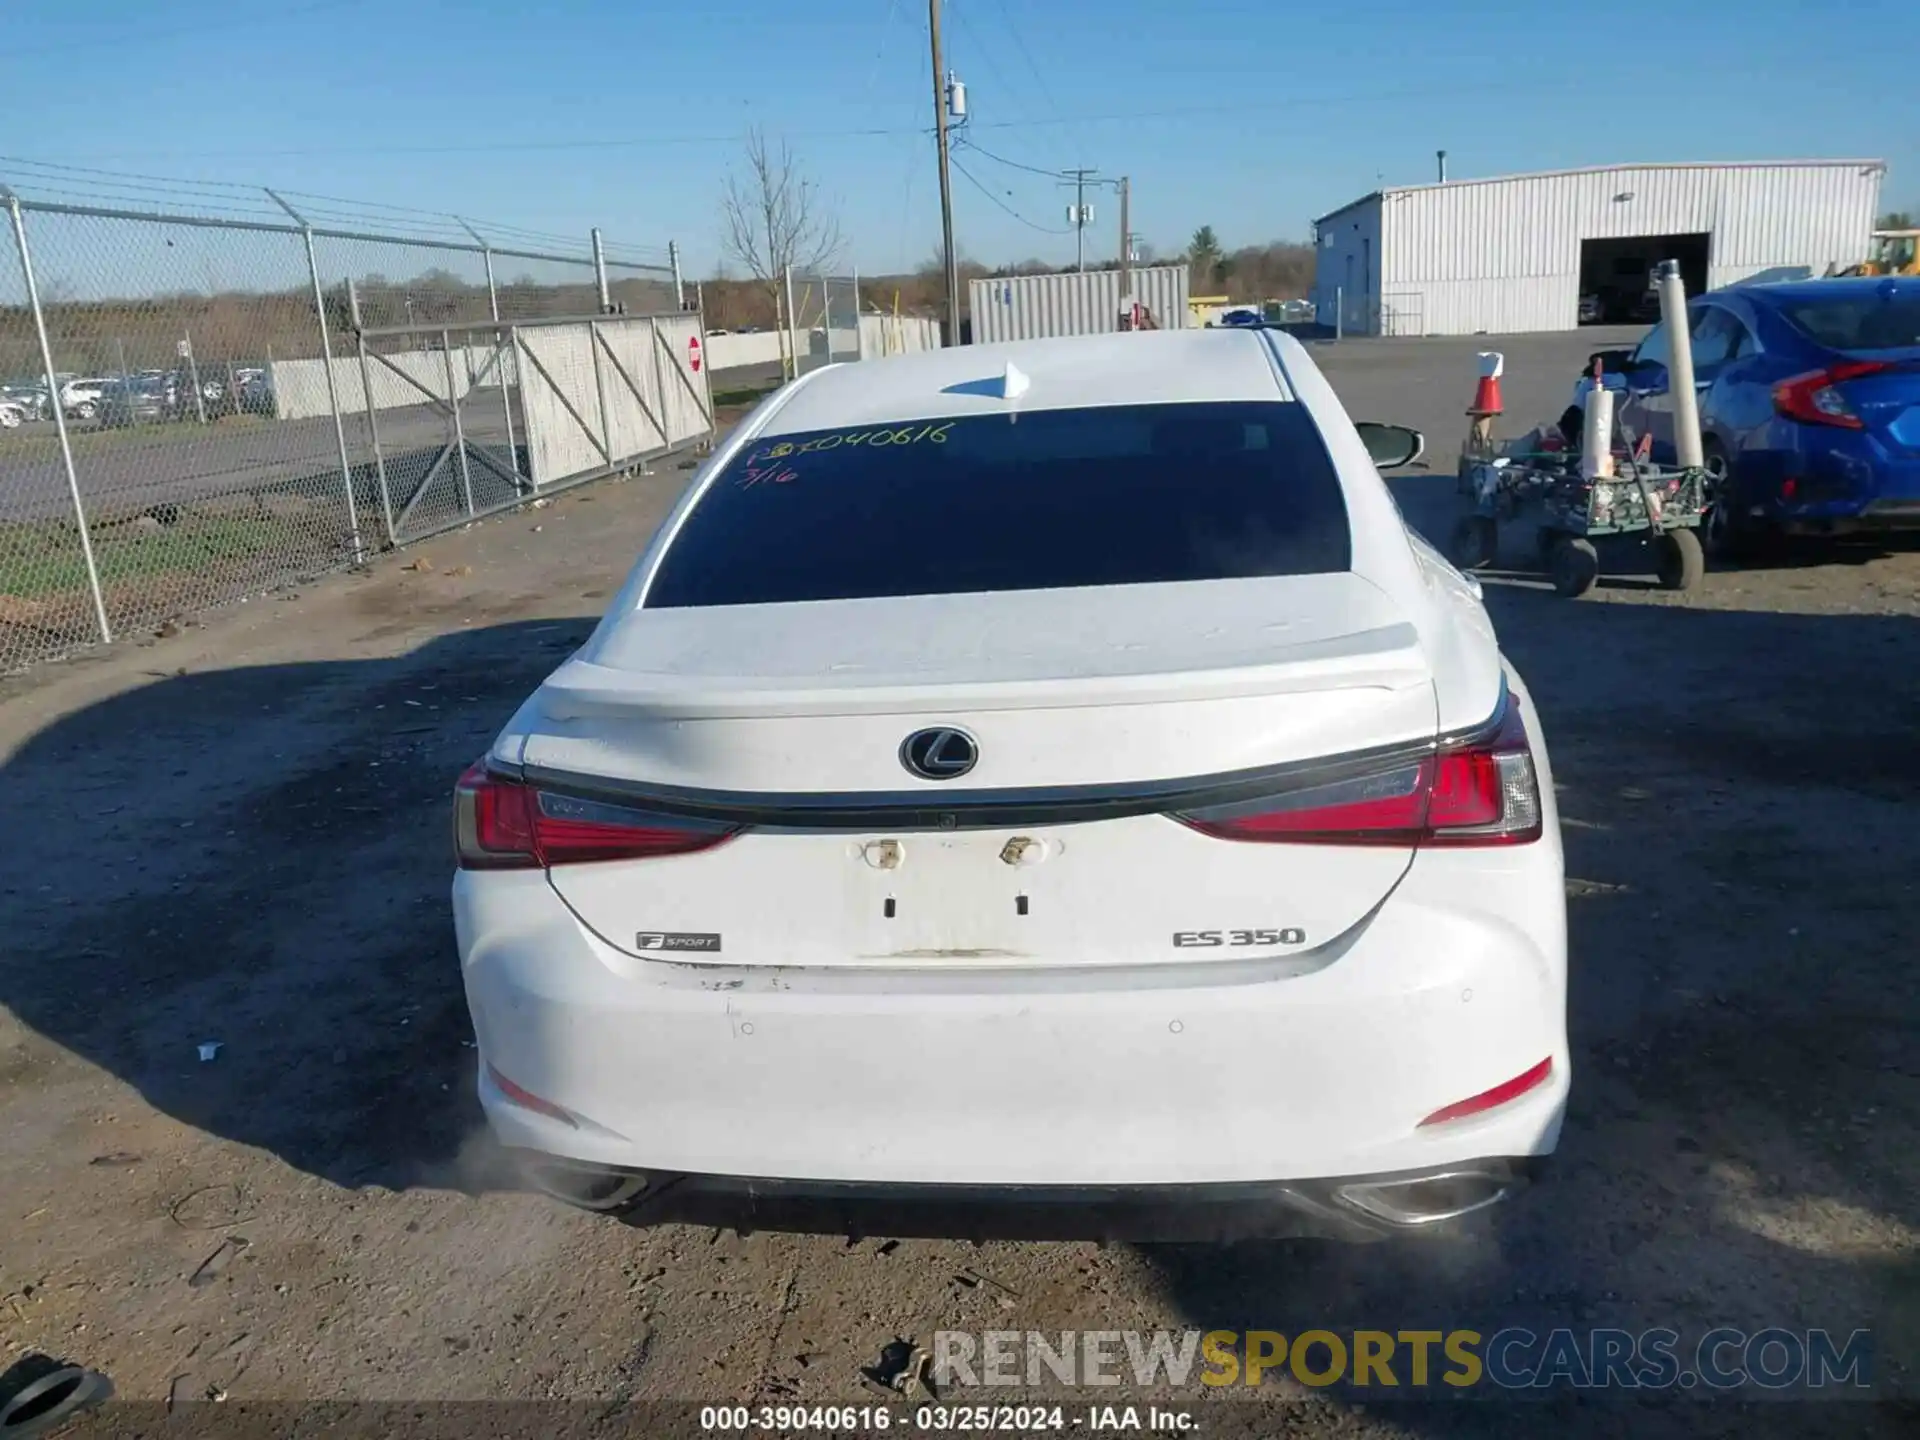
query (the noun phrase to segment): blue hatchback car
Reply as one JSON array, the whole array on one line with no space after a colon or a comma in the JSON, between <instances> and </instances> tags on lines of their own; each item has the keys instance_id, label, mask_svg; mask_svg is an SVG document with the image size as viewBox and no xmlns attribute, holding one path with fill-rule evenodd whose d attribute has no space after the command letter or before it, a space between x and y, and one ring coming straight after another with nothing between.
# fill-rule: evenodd
<instances>
[{"instance_id":1,"label":"blue hatchback car","mask_svg":"<svg viewBox=\"0 0 1920 1440\"><path fill-rule=\"evenodd\" d=\"M1862 277L1734 286L1700 295L1688 307L1706 465L1716 478L1706 537L1709 549L1724 558L1741 559L1778 535L1920 528L1920 277ZM1607 383L1620 391L1619 419L1633 434L1652 434L1654 459L1672 463L1674 446L1666 325L1656 325Z\"/></svg>"}]
</instances>

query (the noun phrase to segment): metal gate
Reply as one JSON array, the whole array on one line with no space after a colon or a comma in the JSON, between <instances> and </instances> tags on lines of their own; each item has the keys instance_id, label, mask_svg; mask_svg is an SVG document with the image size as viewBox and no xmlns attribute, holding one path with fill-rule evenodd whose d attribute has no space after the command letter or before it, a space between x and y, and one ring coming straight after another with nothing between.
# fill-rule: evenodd
<instances>
[{"instance_id":1,"label":"metal gate","mask_svg":"<svg viewBox=\"0 0 1920 1440\"><path fill-rule=\"evenodd\" d=\"M711 437L712 410L704 364L695 367L704 341L698 314L673 315L361 328L355 331L357 356L335 359L330 393L322 375L310 389L339 395L341 411L362 426L372 465L354 465L351 480L357 510L382 516L389 544L401 545L517 504L539 491L627 470Z\"/></svg>"},{"instance_id":2,"label":"metal gate","mask_svg":"<svg viewBox=\"0 0 1920 1440\"><path fill-rule=\"evenodd\" d=\"M527 478L537 489L576 482L627 469L710 438L713 426L711 397L702 356L705 339L698 314L673 313L638 317L613 316L538 322L511 327L512 363L519 385L528 463Z\"/></svg>"},{"instance_id":3,"label":"metal gate","mask_svg":"<svg viewBox=\"0 0 1920 1440\"><path fill-rule=\"evenodd\" d=\"M357 360L335 359L333 385L343 412L363 422L374 465L354 467L353 482L357 507L383 516L389 544L403 544L522 501L532 489L521 468L511 372L510 329L490 322L447 326L366 327L355 331Z\"/></svg>"},{"instance_id":4,"label":"metal gate","mask_svg":"<svg viewBox=\"0 0 1920 1440\"><path fill-rule=\"evenodd\" d=\"M1407 291L1395 293L1391 292L1382 296L1378 316L1377 333L1383 336L1396 337L1420 336L1425 334L1424 291Z\"/></svg>"}]
</instances>

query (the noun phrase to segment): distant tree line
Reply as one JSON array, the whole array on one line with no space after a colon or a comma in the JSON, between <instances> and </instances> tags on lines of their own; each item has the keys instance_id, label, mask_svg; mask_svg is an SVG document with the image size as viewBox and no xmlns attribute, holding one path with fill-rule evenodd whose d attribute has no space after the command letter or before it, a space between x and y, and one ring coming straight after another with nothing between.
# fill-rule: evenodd
<instances>
[{"instance_id":1,"label":"distant tree line","mask_svg":"<svg viewBox=\"0 0 1920 1440\"><path fill-rule=\"evenodd\" d=\"M1187 264L1192 295L1224 295L1233 301L1247 303L1305 297L1312 289L1315 256L1312 245L1279 240L1223 251L1211 227L1202 226L1184 253L1157 257L1150 248L1143 249L1136 264ZM941 317L945 308L945 283L941 256L937 252L911 272L860 276L862 310ZM774 328L783 301L779 290L758 279L734 279L724 271L701 286L708 328ZM962 254L957 265L963 319L967 318L969 281L976 279L1069 273L1076 267L1050 263L1033 258L997 266L986 265ZM803 323L818 323L820 304L817 287L806 295L806 281L797 279L795 301ZM1118 269L1118 260L1107 259L1087 265L1090 270Z\"/></svg>"},{"instance_id":2,"label":"distant tree line","mask_svg":"<svg viewBox=\"0 0 1920 1440\"><path fill-rule=\"evenodd\" d=\"M121 370L170 369L183 363L179 347L186 342L199 363L261 365L270 361L319 357L323 351L311 288L297 287L272 291L177 292L82 301L60 292L42 296L57 370L85 375L113 375ZM450 326L490 320L491 312L487 286L436 267L402 280L371 272L355 278L361 324L369 328ZM580 282L557 284L510 272L496 280L502 321L591 316L598 308L597 290L584 266ZM31 380L42 368L30 310L17 304L0 308L0 381ZM625 277L609 283L610 299L634 315L670 310L675 302L669 283ZM348 353L354 302L344 281L326 287L323 296L336 355Z\"/></svg>"}]
</instances>

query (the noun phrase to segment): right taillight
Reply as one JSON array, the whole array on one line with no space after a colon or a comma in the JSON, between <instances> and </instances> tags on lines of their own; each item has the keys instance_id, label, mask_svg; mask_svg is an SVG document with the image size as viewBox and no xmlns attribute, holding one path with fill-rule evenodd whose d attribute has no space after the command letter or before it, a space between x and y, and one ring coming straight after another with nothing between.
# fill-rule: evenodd
<instances>
[{"instance_id":1,"label":"right taillight","mask_svg":"<svg viewBox=\"0 0 1920 1440\"><path fill-rule=\"evenodd\" d=\"M658 857L690 853L714 847L736 834L736 828L709 822L657 815L640 809L544 791L488 770L483 760L469 768L459 779L453 800L456 861L462 869L525 869L584 862Z\"/></svg>"},{"instance_id":2,"label":"right taillight","mask_svg":"<svg viewBox=\"0 0 1920 1440\"><path fill-rule=\"evenodd\" d=\"M1840 363L1827 368L1802 374L1776 383L1771 393L1777 414L1804 423L1852 429L1864 429L1864 423L1836 387L1844 382L1882 371L1890 367L1880 362L1857 361Z\"/></svg>"},{"instance_id":3,"label":"right taillight","mask_svg":"<svg viewBox=\"0 0 1920 1440\"><path fill-rule=\"evenodd\" d=\"M1509 696L1498 722L1479 738L1370 772L1239 804L1179 814L1180 822L1216 838L1247 842L1337 845L1397 845L1462 846L1523 844L1540 838L1543 826L1541 796L1519 704Z\"/></svg>"}]
</instances>

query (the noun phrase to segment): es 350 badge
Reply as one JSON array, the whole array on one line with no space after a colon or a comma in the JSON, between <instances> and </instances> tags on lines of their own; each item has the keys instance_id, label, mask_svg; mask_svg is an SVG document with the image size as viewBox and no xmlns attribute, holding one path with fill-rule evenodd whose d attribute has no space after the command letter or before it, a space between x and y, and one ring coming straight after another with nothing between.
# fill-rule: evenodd
<instances>
[{"instance_id":1,"label":"es 350 badge","mask_svg":"<svg viewBox=\"0 0 1920 1440\"><path fill-rule=\"evenodd\" d=\"M1174 933L1173 944L1176 948L1272 946L1298 947L1307 944L1307 932L1297 927L1277 928L1183 931Z\"/></svg>"}]
</instances>

